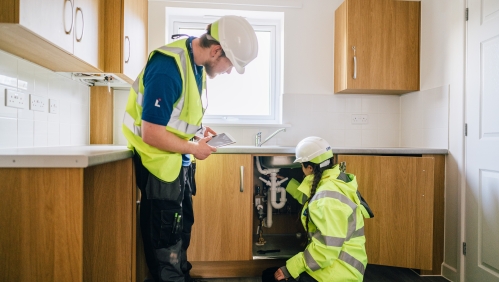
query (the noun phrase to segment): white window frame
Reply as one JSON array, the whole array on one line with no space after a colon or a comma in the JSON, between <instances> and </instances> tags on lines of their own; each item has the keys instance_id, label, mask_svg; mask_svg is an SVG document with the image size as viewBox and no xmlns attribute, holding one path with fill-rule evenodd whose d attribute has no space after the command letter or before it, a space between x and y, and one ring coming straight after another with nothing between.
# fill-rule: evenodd
<instances>
[{"instance_id":1,"label":"white window frame","mask_svg":"<svg viewBox=\"0 0 499 282\"><path fill-rule=\"evenodd\" d=\"M244 11L234 11L220 10L219 13L224 13L217 16L212 9L204 11L200 9L194 9L201 14L195 15L190 14L188 15L167 15L166 22L166 34L167 43L172 42L171 35L177 33L180 26L183 28L190 27L201 28L205 29L207 25L213 22L222 15L227 14L239 15L244 16L256 31L265 31L270 32L271 39L270 70L270 81L269 85L270 89L269 105L270 111L269 115L253 115L249 116L229 115L204 115L203 122L207 124L219 124L223 125L236 124L282 124L282 100L281 81L282 27L282 18L275 17L265 18L248 16ZM209 82L208 80L208 95L210 95ZM210 17L205 15L210 13Z\"/></svg>"}]
</instances>

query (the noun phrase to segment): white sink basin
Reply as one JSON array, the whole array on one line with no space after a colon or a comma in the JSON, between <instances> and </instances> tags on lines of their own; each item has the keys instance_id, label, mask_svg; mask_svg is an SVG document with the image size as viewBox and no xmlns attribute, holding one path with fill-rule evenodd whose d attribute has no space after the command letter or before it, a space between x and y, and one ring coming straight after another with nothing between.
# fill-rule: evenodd
<instances>
[{"instance_id":1,"label":"white sink basin","mask_svg":"<svg viewBox=\"0 0 499 282\"><path fill-rule=\"evenodd\" d=\"M290 156L260 156L259 159L262 167L273 169L271 168L297 168L301 167L301 163L294 163L295 157L294 155Z\"/></svg>"}]
</instances>

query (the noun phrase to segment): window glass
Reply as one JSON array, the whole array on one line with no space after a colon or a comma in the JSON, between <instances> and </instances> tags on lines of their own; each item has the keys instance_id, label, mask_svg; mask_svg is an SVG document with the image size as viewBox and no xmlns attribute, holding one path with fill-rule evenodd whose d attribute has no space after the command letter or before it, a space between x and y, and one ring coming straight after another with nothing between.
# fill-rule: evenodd
<instances>
[{"instance_id":1,"label":"window glass","mask_svg":"<svg viewBox=\"0 0 499 282\"><path fill-rule=\"evenodd\" d=\"M203 120L208 123L223 123L236 121L242 123L280 123L280 103L277 77L279 72L277 67L279 54L278 47L277 24L254 24L249 20L256 32L259 48L257 57L247 65L244 74L239 74L233 68L231 74L222 74L213 79L207 78L207 99L208 107ZM176 19L173 23L168 39L173 34L185 34L198 37L205 33L206 26L212 22L200 17L198 21L189 16L188 20Z\"/></svg>"}]
</instances>

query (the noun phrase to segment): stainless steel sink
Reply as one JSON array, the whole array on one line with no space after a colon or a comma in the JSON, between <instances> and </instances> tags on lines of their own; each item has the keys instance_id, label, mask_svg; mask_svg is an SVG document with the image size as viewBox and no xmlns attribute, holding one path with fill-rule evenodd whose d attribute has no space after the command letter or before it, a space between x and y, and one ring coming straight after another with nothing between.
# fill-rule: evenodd
<instances>
[{"instance_id":1,"label":"stainless steel sink","mask_svg":"<svg viewBox=\"0 0 499 282\"><path fill-rule=\"evenodd\" d=\"M261 166L262 166L269 169L274 168L297 168L301 167L301 163L293 163L295 159L295 156L259 156Z\"/></svg>"}]
</instances>

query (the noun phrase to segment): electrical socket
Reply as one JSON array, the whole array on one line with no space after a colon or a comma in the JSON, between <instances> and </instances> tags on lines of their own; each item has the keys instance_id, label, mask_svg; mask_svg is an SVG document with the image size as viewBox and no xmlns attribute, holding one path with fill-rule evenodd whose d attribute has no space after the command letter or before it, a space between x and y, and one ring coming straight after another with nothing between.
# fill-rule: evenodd
<instances>
[{"instance_id":1,"label":"electrical socket","mask_svg":"<svg viewBox=\"0 0 499 282\"><path fill-rule=\"evenodd\" d=\"M54 99L49 99L49 113L55 114L58 113L58 101Z\"/></svg>"},{"instance_id":2,"label":"electrical socket","mask_svg":"<svg viewBox=\"0 0 499 282\"><path fill-rule=\"evenodd\" d=\"M351 123L354 124L368 124L368 115L366 114L352 114L351 117Z\"/></svg>"},{"instance_id":3,"label":"electrical socket","mask_svg":"<svg viewBox=\"0 0 499 282\"><path fill-rule=\"evenodd\" d=\"M25 97L24 93L15 91L14 90L6 89L5 101L5 105L8 107L22 108L21 109L25 108Z\"/></svg>"},{"instance_id":4,"label":"electrical socket","mask_svg":"<svg viewBox=\"0 0 499 282\"><path fill-rule=\"evenodd\" d=\"M36 96L32 94L30 94L30 110L44 112L46 112L47 108L47 98L39 96Z\"/></svg>"}]
</instances>

